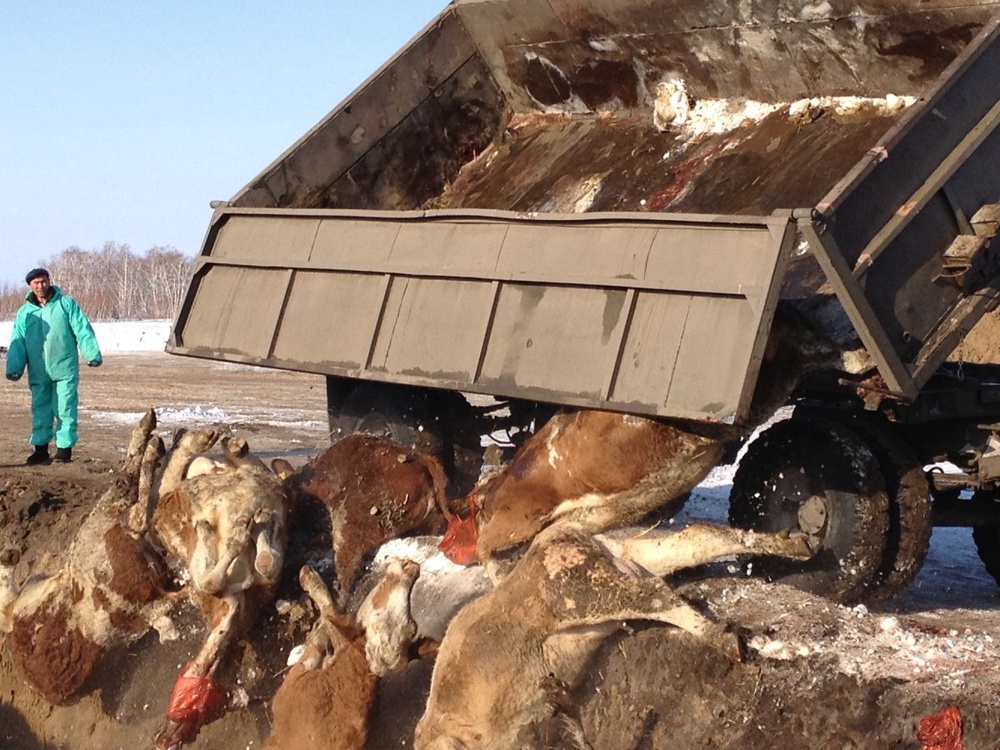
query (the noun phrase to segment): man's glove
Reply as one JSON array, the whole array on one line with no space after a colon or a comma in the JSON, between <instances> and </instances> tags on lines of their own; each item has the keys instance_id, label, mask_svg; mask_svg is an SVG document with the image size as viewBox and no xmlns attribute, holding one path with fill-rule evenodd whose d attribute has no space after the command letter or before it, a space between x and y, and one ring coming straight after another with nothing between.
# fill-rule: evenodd
<instances>
[{"instance_id":1,"label":"man's glove","mask_svg":"<svg viewBox=\"0 0 1000 750\"><path fill-rule=\"evenodd\" d=\"M91 360L86 364L90 367L98 367L102 364L101 360Z\"/></svg>"},{"instance_id":2,"label":"man's glove","mask_svg":"<svg viewBox=\"0 0 1000 750\"><path fill-rule=\"evenodd\" d=\"M11 381L16 381L20 379L21 375L22 374L14 373L7 373L6 378Z\"/></svg>"}]
</instances>

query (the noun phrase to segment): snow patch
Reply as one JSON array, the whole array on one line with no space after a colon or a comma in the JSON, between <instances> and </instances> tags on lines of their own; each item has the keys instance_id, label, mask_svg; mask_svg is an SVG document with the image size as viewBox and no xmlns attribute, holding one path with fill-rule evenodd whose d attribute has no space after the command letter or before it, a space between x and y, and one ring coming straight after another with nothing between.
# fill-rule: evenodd
<instances>
[{"instance_id":1,"label":"snow patch","mask_svg":"<svg viewBox=\"0 0 1000 750\"><path fill-rule=\"evenodd\" d=\"M691 139L709 135L720 135L732 132L749 123L757 123L772 114L784 110L791 120L811 121L827 110L839 116L850 116L868 109L894 116L917 101L914 96L900 96L890 93L882 97L830 96L812 98L783 103L773 103L744 99L700 99L694 102L689 94L685 81L678 77L670 77L658 82L654 88L653 123L658 130L678 129L683 136Z\"/></svg>"},{"instance_id":2,"label":"snow patch","mask_svg":"<svg viewBox=\"0 0 1000 750\"><path fill-rule=\"evenodd\" d=\"M148 351L164 351L172 326L172 320L139 320L135 321L91 321L102 353L130 353ZM13 327L13 321L0 321L0 345L7 347L10 341Z\"/></svg>"}]
</instances>

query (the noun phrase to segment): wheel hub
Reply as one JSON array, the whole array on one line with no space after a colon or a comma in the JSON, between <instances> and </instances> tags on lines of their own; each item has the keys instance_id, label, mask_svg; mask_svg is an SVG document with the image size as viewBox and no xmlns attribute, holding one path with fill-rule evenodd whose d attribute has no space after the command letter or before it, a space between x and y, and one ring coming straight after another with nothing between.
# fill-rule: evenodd
<instances>
[{"instance_id":1,"label":"wheel hub","mask_svg":"<svg viewBox=\"0 0 1000 750\"><path fill-rule=\"evenodd\" d=\"M384 415L376 412L372 412L359 419L353 431L357 433L365 433L388 439L392 439L392 432L391 425Z\"/></svg>"},{"instance_id":2,"label":"wheel hub","mask_svg":"<svg viewBox=\"0 0 1000 750\"><path fill-rule=\"evenodd\" d=\"M819 536L825 529L828 517L828 510L825 498L813 495L799 505L797 515L798 525L801 530L810 536Z\"/></svg>"}]
</instances>

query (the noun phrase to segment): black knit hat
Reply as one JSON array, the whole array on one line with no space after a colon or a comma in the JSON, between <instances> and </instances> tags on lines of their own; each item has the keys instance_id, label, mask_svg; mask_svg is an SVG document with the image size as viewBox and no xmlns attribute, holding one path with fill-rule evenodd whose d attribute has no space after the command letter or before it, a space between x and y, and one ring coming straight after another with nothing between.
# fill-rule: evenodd
<instances>
[{"instance_id":1,"label":"black knit hat","mask_svg":"<svg viewBox=\"0 0 1000 750\"><path fill-rule=\"evenodd\" d=\"M50 274L45 268L35 268L28 272L25 278L26 283L30 284L33 279L44 276L44 277L49 278Z\"/></svg>"}]
</instances>

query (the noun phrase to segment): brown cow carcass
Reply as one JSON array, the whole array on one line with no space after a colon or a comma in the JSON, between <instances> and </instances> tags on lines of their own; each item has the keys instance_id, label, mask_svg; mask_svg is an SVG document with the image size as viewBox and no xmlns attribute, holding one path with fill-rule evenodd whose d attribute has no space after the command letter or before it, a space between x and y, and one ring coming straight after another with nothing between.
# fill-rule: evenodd
<instances>
[{"instance_id":1,"label":"brown cow carcass","mask_svg":"<svg viewBox=\"0 0 1000 750\"><path fill-rule=\"evenodd\" d=\"M679 627L734 659L742 658L742 641L733 631L698 611L671 590L660 576L736 553L779 555L793 559L807 559L813 554L803 537L748 532L729 528L698 525L683 530L622 539L596 537L572 523L551 525L538 534L511 572L494 590L464 607L449 626L436 660L427 707L417 727L415 746L419 750L474 750L478 748L543 747L587 747L573 705L572 694L586 673L591 660L604 639L623 628L628 621L647 620Z\"/></svg>"},{"instance_id":2,"label":"brown cow carcass","mask_svg":"<svg viewBox=\"0 0 1000 750\"><path fill-rule=\"evenodd\" d=\"M500 553L530 541L544 527L557 522L575 523L594 533L633 524L656 509L671 516L676 509L664 508L669 502L685 496L721 460L726 443L710 433L701 435L694 427L630 415L596 410L578 410L558 413L522 445L507 467L473 492L479 525L475 556L485 564Z\"/></svg>"},{"instance_id":3,"label":"brown cow carcass","mask_svg":"<svg viewBox=\"0 0 1000 750\"><path fill-rule=\"evenodd\" d=\"M88 515L72 541L57 572L45 578L32 577L20 588L15 585L15 567L19 559L18 551L7 549L0 557L0 629L7 634L6 642L14 663L23 678L53 704L65 703L76 695L106 650L134 642L154 627L162 639L177 637L168 615L176 597L167 593L172 585L164 562L142 536L127 523L135 505L143 505L157 461L163 453L163 443L151 433L156 424L155 414L149 410L133 431L124 462L110 487Z\"/></svg>"},{"instance_id":4,"label":"brown cow carcass","mask_svg":"<svg viewBox=\"0 0 1000 750\"><path fill-rule=\"evenodd\" d=\"M208 635L200 651L178 676L165 721L155 740L157 748L174 750L194 740L203 725L219 717L229 705L229 691L214 679L230 642L246 634L264 605L273 600L284 558L288 532L289 499L281 478L250 453L244 439L231 436L223 440L224 461L197 461L199 454L211 448L219 437L215 430L209 428L177 435L163 475L154 491L151 531L190 578L187 594L205 617Z\"/></svg>"},{"instance_id":5,"label":"brown cow carcass","mask_svg":"<svg viewBox=\"0 0 1000 750\"><path fill-rule=\"evenodd\" d=\"M319 575L310 566L304 566L299 573L300 584L318 609L318 621L308 637L302 655L290 669L272 703L274 730L265 747L274 749L293 748L300 750L361 750L366 746L379 679L389 673L404 669L418 628L410 616L409 604L410 593L420 568L414 561L394 559L386 565L385 574L363 602L357 619L344 614L337 606Z\"/></svg>"},{"instance_id":6,"label":"brown cow carcass","mask_svg":"<svg viewBox=\"0 0 1000 750\"><path fill-rule=\"evenodd\" d=\"M269 749L298 748L302 750L361 750L367 741L370 717L378 679L370 669L364 652L364 634L356 622L338 609L327 587L313 569L305 565L299 573L300 584L318 608L318 619L307 639L302 656L291 667L272 701L273 731L264 747Z\"/></svg>"},{"instance_id":7,"label":"brown cow carcass","mask_svg":"<svg viewBox=\"0 0 1000 750\"><path fill-rule=\"evenodd\" d=\"M522 444L508 465L475 487L470 496L471 516L451 523L441 548L455 561L488 563L504 553L530 541L540 530L553 523L570 523L593 534L634 524L655 510L664 518L677 513L688 493L719 463L728 447L745 437L786 402L804 375L816 369L839 369L855 373L867 369L871 363L856 350L845 351L831 342L792 307L781 305L776 316L746 423L738 426L652 418L597 410L561 411Z\"/></svg>"},{"instance_id":8,"label":"brown cow carcass","mask_svg":"<svg viewBox=\"0 0 1000 750\"><path fill-rule=\"evenodd\" d=\"M481 567L461 567L449 561L437 547L440 536L398 538L382 544L353 591L346 609L339 608L319 574L307 564L299 572L299 582L319 612L316 624L271 704L275 724L267 748L295 747L304 750L357 750L400 739L393 733L408 722L401 714L410 714L414 722L423 706L414 704L414 680L426 673L427 666L413 663L435 655L448 623L465 604L493 588ZM379 708L393 714L386 727L374 723L380 720Z\"/></svg>"},{"instance_id":9,"label":"brown cow carcass","mask_svg":"<svg viewBox=\"0 0 1000 750\"><path fill-rule=\"evenodd\" d=\"M288 483L300 503L319 502L330 519L338 604L344 606L366 562L378 547L386 541L405 536L441 533L447 524L441 508L445 507L447 479L440 463L434 458L385 439L365 434L354 434L339 440L289 478Z\"/></svg>"}]
</instances>

